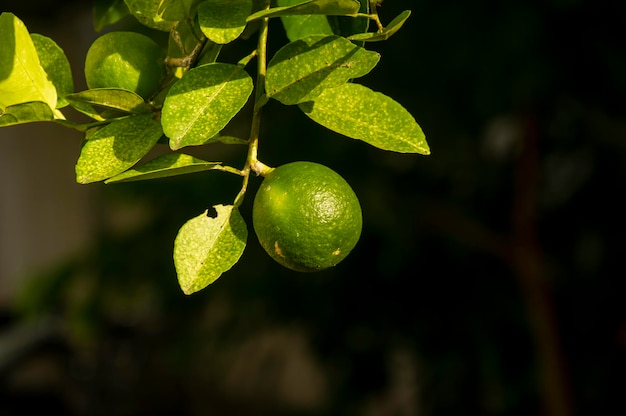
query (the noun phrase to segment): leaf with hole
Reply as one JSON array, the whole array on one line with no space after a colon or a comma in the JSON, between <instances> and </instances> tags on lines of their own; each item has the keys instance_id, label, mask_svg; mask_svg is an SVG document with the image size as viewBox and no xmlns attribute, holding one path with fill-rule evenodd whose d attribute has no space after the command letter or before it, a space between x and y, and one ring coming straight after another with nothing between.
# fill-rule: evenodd
<instances>
[{"instance_id":1,"label":"leaf with hole","mask_svg":"<svg viewBox=\"0 0 626 416\"><path fill-rule=\"evenodd\" d=\"M187 221L180 229L174 243L174 261L179 283L183 292L188 295L196 292L204 288L219 278L221 274L230 269L240 258L245 248L248 234L245 222L237 208L229 205L217 205L213 207L214 214L209 216L209 211Z\"/></svg>"},{"instance_id":2,"label":"leaf with hole","mask_svg":"<svg viewBox=\"0 0 626 416\"><path fill-rule=\"evenodd\" d=\"M133 166L152 149L162 135L161 125L153 119L153 114L143 114L125 117L115 120L95 132L84 144L75 167L77 182L83 184L105 180L121 173Z\"/></svg>"},{"instance_id":3,"label":"leaf with hole","mask_svg":"<svg viewBox=\"0 0 626 416\"><path fill-rule=\"evenodd\" d=\"M411 153L430 154L430 150L422 130L413 117L402 105L385 95L358 84L348 83L335 88L326 90L313 101L300 104L301 110L309 117L322 126L351 138L361 140L381 149L403 153Z\"/></svg>"},{"instance_id":4,"label":"leaf with hole","mask_svg":"<svg viewBox=\"0 0 626 416\"><path fill-rule=\"evenodd\" d=\"M213 63L194 68L185 73L182 78L172 86L164 102L161 121L165 134L170 140L171 149L176 150L186 146L199 145L204 143L220 132L239 111L247 101L253 89L253 83L246 71L237 65L221 63Z\"/></svg>"},{"instance_id":5,"label":"leaf with hole","mask_svg":"<svg viewBox=\"0 0 626 416\"><path fill-rule=\"evenodd\" d=\"M339 36L331 36L315 35L288 44L279 50L270 61L267 68L266 85L266 93L268 97L276 99L286 105L295 104L312 100L324 90L340 85L351 79L360 77L370 72L379 61L380 55L375 52L366 50Z\"/></svg>"},{"instance_id":6,"label":"leaf with hole","mask_svg":"<svg viewBox=\"0 0 626 416\"><path fill-rule=\"evenodd\" d=\"M156 157L142 165L128 170L105 181L104 183L125 182L163 178L187 174L215 169L221 162L210 162L202 160L187 154L172 153Z\"/></svg>"}]
</instances>

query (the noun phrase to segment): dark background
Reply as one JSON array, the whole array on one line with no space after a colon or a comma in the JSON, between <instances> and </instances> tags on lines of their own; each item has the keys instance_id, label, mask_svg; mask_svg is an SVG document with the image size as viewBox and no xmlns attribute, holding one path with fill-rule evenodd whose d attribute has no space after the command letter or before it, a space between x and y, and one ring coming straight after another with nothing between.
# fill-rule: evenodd
<instances>
[{"instance_id":1,"label":"dark background","mask_svg":"<svg viewBox=\"0 0 626 416\"><path fill-rule=\"evenodd\" d=\"M425 132L433 153L429 156L393 154L331 133L308 120L296 109L271 102L265 109L258 157L271 167L299 159L327 164L346 178L361 200L364 217L363 237L351 255L335 269L315 274L296 274L275 264L259 247L250 225L251 196L241 208L251 230L248 245L239 263L209 288L187 298L178 288L170 254L178 227L211 204L231 202L239 188L239 179L216 173L131 184L96 186L102 218L111 204L148 207L140 224L122 232L100 225L90 248L33 278L10 309L2 311L2 331L22 331L30 341L0 369L0 415L30 414L40 410L89 415L475 415L576 415L625 414L626 326L623 231L626 136L626 50L623 42L626 2L586 0L448 2L385 0L379 12L384 23L406 8L413 13L401 31L388 41L367 46L382 53L380 65L358 82L393 97L412 113ZM28 0L9 6L32 30L45 34L47 25L64 21L76 6ZM241 150L217 146L206 152L236 165L242 161ZM223 59L236 62L253 44L225 49ZM269 30L273 49L285 39L278 21ZM74 67L78 86L83 82L80 68Z\"/></svg>"}]
</instances>

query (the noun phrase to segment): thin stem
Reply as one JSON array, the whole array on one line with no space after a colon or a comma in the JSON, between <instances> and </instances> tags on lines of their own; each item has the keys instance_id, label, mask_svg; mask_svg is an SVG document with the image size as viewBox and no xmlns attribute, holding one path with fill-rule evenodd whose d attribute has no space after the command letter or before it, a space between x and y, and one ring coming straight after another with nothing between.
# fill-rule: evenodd
<instances>
[{"instance_id":1,"label":"thin stem","mask_svg":"<svg viewBox=\"0 0 626 416\"><path fill-rule=\"evenodd\" d=\"M244 172L231 166L217 165L212 168L213 169L218 170L224 172L235 174L240 176L244 176Z\"/></svg>"},{"instance_id":2,"label":"thin stem","mask_svg":"<svg viewBox=\"0 0 626 416\"><path fill-rule=\"evenodd\" d=\"M238 65L245 68L252 59L257 56L257 50L255 49L248 55L241 59L238 63Z\"/></svg>"},{"instance_id":3,"label":"thin stem","mask_svg":"<svg viewBox=\"0 0 626 416\"><path fill-rule=\"evenodd\" d=\"M273 169L260 162L257 158L259 133L260 132L261 114L262 105L257 105L262 102L265 92L265 80L267 65L267 46L269 18L262 18L261 23L256 51L257 61L257 77L253 113L251 124L250 135L248 141L248 153L245 165L242 170L243 176L243 180L242 187L234 202L235 207L240 206L243 201L247 188L251 171L264 175ZM265 0L264 9L270 8L270 0Z\"/></svg>"},{"instance_id":4,"label":"thin stem","mask_svg":"<svg viewBox=\"0 0 626 416\"><path fill-rule=\"evenodd\" d=\"M376 23L379 32L384 30L384 26L380 20L378 13L374 9L374 13L358 13L357 12L356 17L360 17L367 18L374 21Z\"/></svg>"}]
</instances>

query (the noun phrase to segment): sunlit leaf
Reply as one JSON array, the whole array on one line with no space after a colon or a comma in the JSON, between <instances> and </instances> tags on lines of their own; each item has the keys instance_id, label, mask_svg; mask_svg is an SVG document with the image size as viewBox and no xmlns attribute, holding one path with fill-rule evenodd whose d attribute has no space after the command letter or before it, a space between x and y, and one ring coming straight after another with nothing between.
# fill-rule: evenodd
<instances>
[{"instance_id":1,"label":"sunlit leaf","mask_svg":"<svg viewBox=\"0 0 626 416\"><path fill-rule=\"evenodd\" d=\"M220 44L225 44L233 41L239 37L245 29L246 23L246 18L250 15L252 8L253 0L205 0L198 6L198 18L201 30L211 41Z\"/></svg>"},{"instance_id":2,"label":"sunlit leaf","mask_svg":"<svg viewBox=\"0 0 626 416\"><path fill-rule=\"evenodd\" d=\"M279 50L270 61L267 68L266 85L266 93L268 97L277 99L284 104L295 104L313 99L325 89L343 84L350 79L358 78L370 72L378 62L380 57L378 53L366 50L339 36L329 36L315 35L288 44Z\"/></svg>"},{"instance_id":3,"label":"sunlit leaf","mask_svg":"<svg viewBox=\"0 0 626 416\"><path fill-rule=\"evenodd\" d=\"M268 9L259 11L249 16L247 20L251 21L264 18L299 15L309 15L313 14L326 15L338 15L353 16L357 14L360 8L360 4L358 0L310 0L287 6L272 7Z\"/></svg>"},{"instance_id":4,"label":"sunlit leaf","mask_svg":"<svg viewBox=\"0 0 626 416\"><path fill-rule=\"evenodd\" d=\"M33 41L25 25L14 14L4 12L0 16L0 109L4 109L9 106L35 101L47 103L52 110L56 109L57 97L56 88L50 80L40 63Z\"/></svg>"},{"instance_id":5,"label":"sunlit leaf","mask_svg":"<svg viewBox=\"0 0 626 416\"><path fill-rule=\"evenodd\" d=\"M153 159L140 166L128 170L105 181L105 183L124 182L153 179L169 177L210 170L215 169L216 166L220 165L220 162L208 162L189 155L176 153L170 153Z\"/></svg>"},{"instance_id":6,"label":"sunlit leaf","mask_svg":"<svg viewBox=\"0 0 626 416\"><path fill-rule=\"evenodd\" d=\"M422 130L413 117L404 107L389 97L385 95L358 84L348 83L335 88L327 89L312 102L301 103L300 107L304 113L319 124L339 133L351 138L361 140L381 149L404 153L412 153L429 154L430 150Z\"/></svg>"},{"instance_id":7,"label":"sunlit leaf","mask_svg":"<svg viewBox=\"0 0 626 416\"><path fill-rule=\"evenodd\" d=\"M63 50L51 39L42 35L36 34L30 34L38 55L41 65L56 89L57 93L57 101L56 108L62 108L68 105L68 101L63 98L66 95L74 92L74 84L70 64Z\"/></svg>"},{"instance_id":8,"label":"sunlit leaf","mask_svg":"<svg viewBox=\"0 0 626 416\"><path fill-rule=\"evenodd\" d=\"M114 88L101 88L97 89L91 89L65 96L70 101L74 103L83 103L105 108L117 110L127 113L134 114L138 114L150 112L150 108L145 102L143 98L134 92L122 89Z\"/></svg>"},{"instance_id":9,"label":"sunlit leaf","mask_svg":"<svg viewBox=\"0 0 626 416\"><path fill-rule=\"evenodd\" d=\"M152 114L142 114L119 119L96 131L84 144L75 168L78 183L87 183L105 180L126 170L134 165L152 149L162 134L161 125L154 120Z\"/></svg>"},{"instance_id":10,"label":"sunlit leaf","mask_svg":"<svg viewBox=\"0 0 626 416\"><path fill-rule=\"evenodd\" d=\"M240 66L222 63L213 63L194 68L184 74L182 78L172 86L164 102L161 121L165 134L170 140L170 146L174 151L186 146L203 144L221 131L239 111L247 101L253 89L253 82L249 75Z\"/></svg>"},{"instance_id":11,"label":"sunlit leaf","mask_svg":"<svg viewBox=\"0 0 626 416\"><path fill-rule=\"evenodd\" d=\"M232 206L216 205L213 209L213 214L208 211L186 222L179 231L174 244L174 261L179 283L182 290L187 295L197 292L212 283L237 262L245 249L248 233L246 225L238 209Z\"/></svg>"},{"instance_id":12,"label":"sunlit leaf","mask_svg":"<svg viewBox=\"0 0 626 416\"><path fill-rule=\"evenodd\" d=\"M400 29L404 23L409 17L412 11L409 10L405 10L399 15L390 22L382 31L376 32L372 32L356 34L348 37L349 40L358 41L372 42L377 41L383 41L388 39Z\"/></svg>"}]
</instances>

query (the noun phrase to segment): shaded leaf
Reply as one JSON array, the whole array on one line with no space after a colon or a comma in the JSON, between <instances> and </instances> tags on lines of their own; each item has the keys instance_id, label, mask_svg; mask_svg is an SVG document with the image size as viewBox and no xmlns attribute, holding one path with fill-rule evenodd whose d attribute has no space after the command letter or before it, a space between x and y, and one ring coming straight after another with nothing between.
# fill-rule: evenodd
<instances>
[{"instance_id":1,"label":"shaded leaf","mask_svg":"<svg viewBox=\"0 0 626 416\"><path fill-rule=\"evenodd\" d=\"M266 79L266 95L288 105L312 100L325 89L343 84L350 79L358 78L370 72L379 61L380 57L378 53L366 50L339 36L329 36L315 35L288 44L279 50L270 61L268 65Z\"/></svg>"},{"instance_id":2,"label":"shaded leaf","mask_svg":"<svg viewBox=\"0 0 626 416\"><path fill-rule=\"evenodd\" d=\"M92 105L82 102L72 100L68 99L69 102L72 108L96 121L103 121L107 119L97 111Z\"/></svg>"},{"instance_id":3,"label":"shaded leaf","mask_svg":"<svg viewBox=\"0 0 626 416\"><path fill-rule=\"evenodd\" d=\"M347 83L335 88L326 90L313 101L300 104L300 108L306 115L319 124L348 137L364 141L376 147L386 150L404 153L412 153L431 154L422 129L410 113L398 103L389 97L381 93L373 91L359 84Z\"/></svg>"},{"instance_id":4,"label":"shaded leaf","mask_svg":"<svg viewBox=\"0 0 626 416\"><path fill-rule=\"evenodd\" d=\"M180 25L169 34L168 43L167 56L171 58L183 58L189 55L190 52L197 46L200 33L190 25Z\"/></svg>"},{"instance_id":5,"label":"shaded leaf","mask_svg":"<svg viewBox=\"0 0 626 416\"><path fill-rule=\"evenodd\" d=\"M14 14L4 12L0 16L0 109L4 109L9 106L36 101L47 103L51 109L55 110L57 99L56 88L48 78L46 73L41 65L31 37L25 25Z\"/></svg>"},{"instance_id":6,"label":"shaded leaf","mask_svg":"<svg viewBox=\"0 0 626 416\"><path fill-rule=\"evenodd\" d=\"M347 37L355 34L367 32L371 20L367 17L358 17L336 16L329 16L328 21L334 33L335 34L340 36ZM359 13L364 14L369 14L369 6L370 0L360 0L360 6Z\"/></svg>"},{"instance_id":7,"label":"shaded leaf","mask_svg":"<svg viewBox=\"0 0 626 416\"><path fill-rule=\"evenodd\" d=\"M167 10L163 8L163 0L124 0L130 12L139 22L148 27L163 31L170 31L176 24L179 19L173 19L169 16L165 17Z\"/></svg>"},{"instance_id":8,"label":"shaded leaf","mask_svg":"<svg viewBox=\"0 0 626 416\"><path fill-rule=\"evenodd\" d=\"M212 283L233 266L240 258L245 248L248 234L246 225L237 208L231 206L217 205L213 207L216 213L213 217L209 215L209 211L187 221L180 229L174 243L174 261L179 283L182 290L187 295L197 292Z\"/></svg>"},{"instance_id":9,"label":"shaded leaf","mask_svg":"<svg viewBox=\"0 0 626 416\"><path fill-rule=\"evenodd\" d=\"M204 65L210 63L215 63L221 51L222 45L214 43L209 43L207 42L198 60L197 66Z\"/></svg>"},{"instance_id":10,"label":"shaded leaf","mask_svg":"<svg viewBox=\"0 0 626 416\"><path fill-rule=\"evenodd\" d=\"M162 14L164 19L170 21L178 21L195 16L198 4L203 0L161 0L161 4L159 10Z\"/></svg>"},{"instance_id":11,"label":"shaded leaf","mask_svg":"<svg viewBox=\"0 0 626 416\"><path fill-rule=\"evenodd\" d=\"M114 176L130 168L149 152L159 139L162 134L160 123L154 120L152 114L143 114L123 118L113 121L90 136L83 146L75 168L78 183L89 183L104 180Z\"/></svg>"},{"instance_id":12,"label":"shaded leaf","mask_svg":"<svg viewBox=\"0 0 626 416\"><path fill-rule=\"evenodd\" d=\"M198 6L198 19L202 32L212 41L218 44L225 44L235 40L241 35L245 28L246 24L246 18L250 15L253 3L252 0L205 0Z\"/></svg>"},{"instance_id":13,"label":"shaded leaf","mask_svg":"<svg viewBox=\"0 0 626 416\"><path fill-rule=\"evenodd\" d=\"M382 41L386 40L400 29L404 23L409 17L412 11L409 10L405 10L399 15L390 22L382 31L376 32L372 32L356 34L348 37L347 39L355 41L363 41L367 42Z\"/></svg>"},{"instance_id":14,"label":"shaded leaf","mask_svg":"<svg viewBox=\"0 0 626 416\"><path fill-rule=\"evenodd\" d=\"M55 87L57 92L57 101L56 108L62 108L68 105L68 101L63 97L74 92L74 84L70 64L63 50L51 39L45 36L37 34L30 34L41 64L49 79Z\"/></svg>"},{"instance_id":15,"label":"shaded leaf","mask_svg":"<svg viewBox=\"0 0 626 416\"><path fill-rule=\"evenodd\" d=\"M288 39L293 41L312 35L334 35L333 31L328 21L327 16L323 15L297 15L295 16L281 16L280 18ZM301 3L303 0L277 0L277 6L282 7L295 5Z\"/></svg>"},{"instance_id":16,"label":"shaded leaf","mask_svg":"<svg viewBox=\"0 0 626 416\"><path fill-rule=\"evenodd\" d=\"M157 157L140 166L128 170L105 181L105 183L124 182L153 179L175 176L215 169L216 166L220 165L220 162L210 162L202 160L186 154L171 153Z\"/></svg>"},{"instance_id":17,"label":"shaded leaf","mask_svg":"<svg viewBox=\"0 0 626 416\"><path fill-rule=\"evenodd\" d=\"M251 21L264 18L299 15L310 15L314 14L323 15L338 15L353 16L357 14L360 8L360 4L358 0L310 0L287 6L272 7L268 9L259 11L249 16L247 20Z\"/></svg>"},{"instance_id":18,"label":"shaded leaf","mask_svg":"<svg viewBox=\"0 0 626 416\"><path fill-rule=\"evenodd\" d=\"M186 146L202 144L216 135L236 115L246 102L252 91L253 85L252 79L240 66L222 63L213 63L194 68L185 73L182 78L172 86L164 102L161 121L165 133L170 139L170 146L174 151Z\"/></svg>"},{"instance_id":19,"label":"shaded leaf","mask_svg":"<svg viewBox=\"0 0 626 416\"><path fill-rule=\"evenodd\" d=\"M322 15L305 15L301 16L286 16L280 17L287 36L290 41L294 41L300 39L313 35L324 35L328 36L334 34L326 16Z\"/></svg>"},{"instance_id":20,"label":"shaded leaf","mask_svg":"<svg viewBox=\"0 0 626 416\"><path fill-rule=\"evenodd\" d=\"M223 136L219 135L217 139L220 143L227 144L232 145L230 144L239 145L247 145L248 141L247 140L232 136Z\"/></svg>"},{"instance_id":21,"label":"shaded leaf","mask_svg":"<svg viewBox=\"0 0 626 416\"><path fill-rule=\"evenodd\" d=\"M55 118L54 113L47 103L39 102L31 102L27 103L17 104L0 109L0 126L6 126L26 123L40 121L53 121Z\"/></svg>"},{"instance_id":22,"label":"shaded leaf","mask_svg":"<svg viewBox=\"0 0 626 416\"><path fill-rule=\"evenodd\" d=\"M107 26L114 24L130 14L130 12L124 1L125 0L95 0L93 11L93 20L94 28L98 33Z\"/></svg>"},{"instance_id":23,"label":"shaded leaf","mask_svg":"<svg viewBox=\"0 0 626 416\"><path fill-rule=\"evenodd\" d=\"M105 108L112 109L132 114L138 114L150 112L151 110L142 97L132 91L116 88L99 88L87 90L77 93L67 95L66 98L73 103L83 103Z\"/></svg>"}]
</instances>

